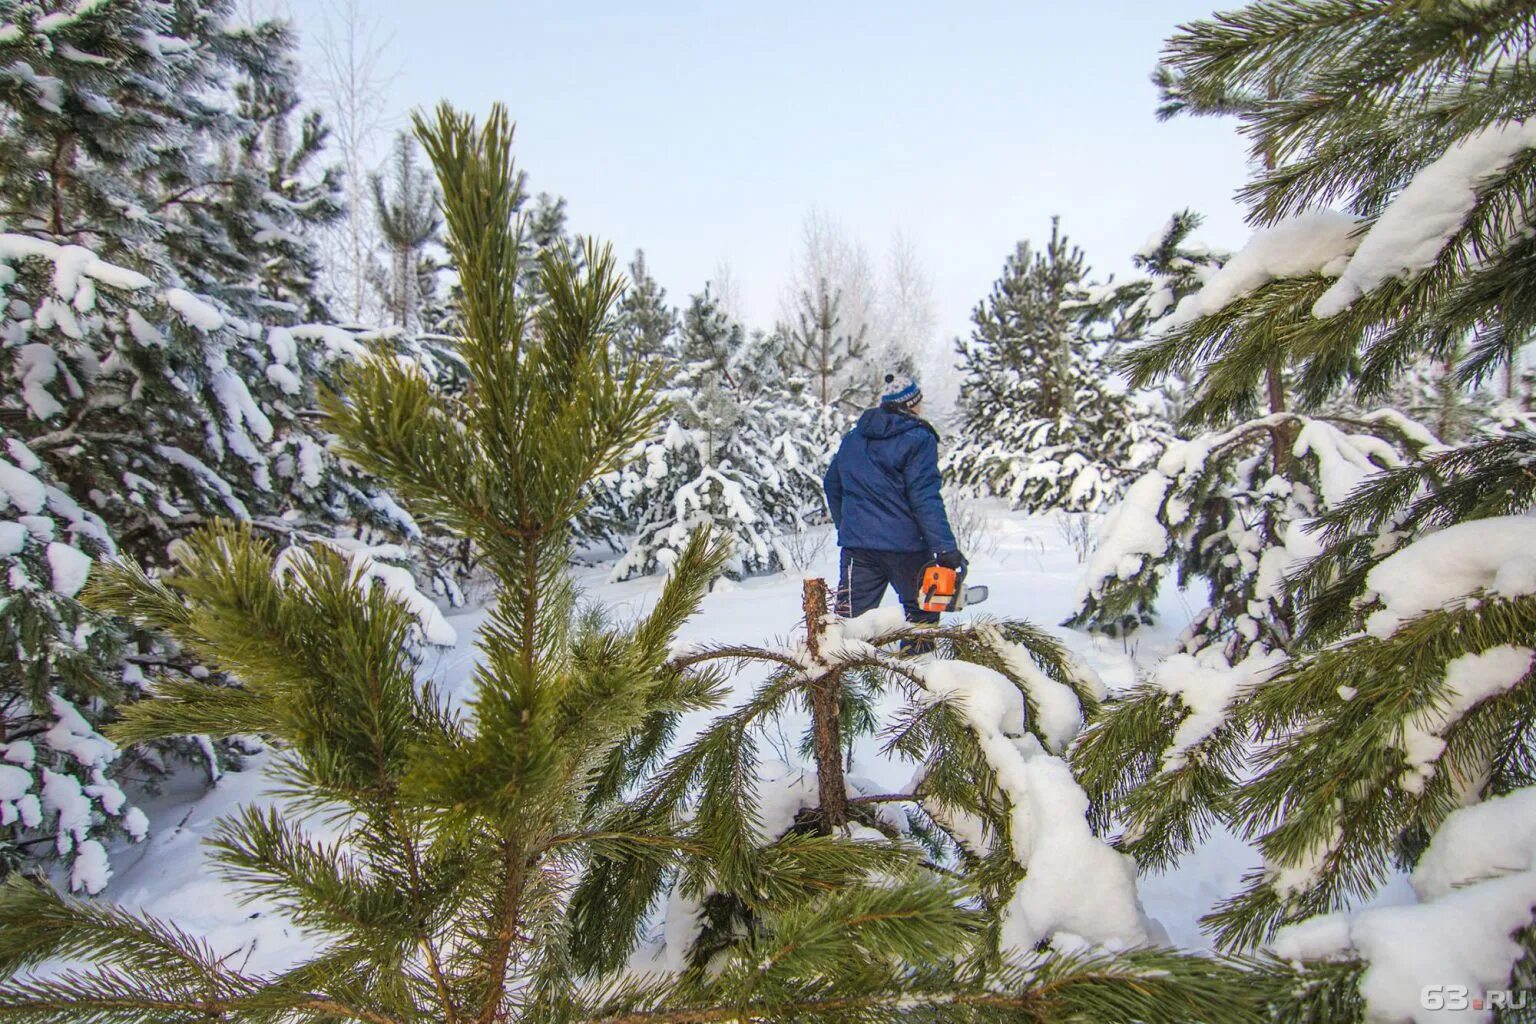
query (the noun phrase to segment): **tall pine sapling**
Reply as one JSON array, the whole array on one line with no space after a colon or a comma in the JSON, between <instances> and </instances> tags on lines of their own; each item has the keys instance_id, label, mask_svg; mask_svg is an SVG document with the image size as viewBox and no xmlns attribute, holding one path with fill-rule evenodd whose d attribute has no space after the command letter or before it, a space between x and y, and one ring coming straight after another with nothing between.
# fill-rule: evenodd
<instances>
[{"instance_id":1,"label":"tall pine sapling","mask_svg":"<svg viewBox=\"0 0 1536 1024\"><path fill-rule=\"evenodd\" d=\"M789 358L795 371L812 381L818 399L823 406L846 406L867 392L873 381L863 379L869 376L863 362L869 350L867 323L845 324L843 309L843 294L822 275L812 285L796 294L795 320L786 330Z\"/></svg>"},{"instance_id":2,"label":"tall pine sapling","mask_svg":"<svg viewBox=\"0 0 1536 1024\"><path fill-rule=\"evenodd\" d=\"M283 772L304 806L341 812L339 840L321 844L277 812L249 812L226 822L217 854L226 870L332 939L315 961L279 977L249 978L154 923L61 901L46 889L17 881L3 899L10 945L1 959L11 972L58 948L102 957L93 982L17 980L0 989L0 1007L38 1019L72 1019L82 1011L131 1019L192 1004L212 1016L244 1021L273 1013L379 1020L499 1020L528 995L509 986L559 945L527 942L526 931L548 936L557 864L581 845L581 779L641 715L697 701L658 674L668 638L713 572L718 557L705 541L694 544L658 614L626 635L601 635L576 627L564 572L569 520L591 475L605 469L654 420L645 373L614 374L606 355L617 282L607 253L589 251L585 273L551 257L543 270L547 301L533 321L517 292L518 254L511 199L510 125L498 110L483 130L447 109L418 130L439 169L455 257L464 271L465 357L477 384L462 399L435 394L421 375L383 354L353 368L328 411L351 459L390 478L411 506L475 537L506 591L481 642L484 665L468 723L446 715L414 678L412 606L323 546L276 565L272 549L245 528L214 526L190 540L175 571L153 580L127 562L102 569L92 587L95 602L154 626L244 682L242 690L167 678L154 699L127 710L116 736L135 741L176 734L263 732L288 748Z\"/></svg>"},{"instance_id":3,"label":"tall pine sapling","mask_svg":"<svg viewBox=\"0 0 1536 1024\"><path fill-rule=\"evenodd\" d=\"M437 194L430 172L416 164L416 143L407 133L398 134L387 177L377 173L370 178L375 219L386 257L384 263L371 266L369 278L393 326L409 333L423 328L427 311L436 300L438 267L427 247L440 241L442 223L437 211Z\"/></svg>"},{"instance_id":4,"label":"tall pine sapling","mask_svg":"<svg viewBox=\"0 0 1536 1024\"><path fill-rule=\"evenodd\" d=\"M628 271L629 285L621 302L622 328L617 350L624 359L639 361L668 361L677 357L675 338L679 327L677 311L666 304L666 292L650 273L643 250L637 250Z\"/></svg>"}]
</instances>

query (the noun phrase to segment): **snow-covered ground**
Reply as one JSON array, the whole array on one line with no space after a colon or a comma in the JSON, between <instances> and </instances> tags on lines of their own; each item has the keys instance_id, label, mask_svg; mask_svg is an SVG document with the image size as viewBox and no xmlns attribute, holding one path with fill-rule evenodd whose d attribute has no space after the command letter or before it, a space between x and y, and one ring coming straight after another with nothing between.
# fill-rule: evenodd
<instances>
[{"instance_id":1,"label":"snow-covered ground","mask_svg":"<svg viewBox=\"0 0 1536 1024\"><path fill-rule=\"evenodd\" d=\"M220 817L241 804L267 801L266 754L250 758L244 771L226 774L214 787L190 771L155 798L140 801L153 823L149 840L113 851L114 877L102 897L146 910L207 938L216 950L253 970L279 969L302 956L310 943L267 905L240 903L207 862L203 843ZM1029 517L994 506L980 507L980 538L968 538L973 560L971 579L992 588L988 602L960 614L1019 617L1050 628L1115 690L1133 683L1137 664L1148 665L1171 648L1174 638L1195 609L1171 587L1162 600L1165 621L1125 642L1056 627L1072 611L1082 569L1067 535L1053 516ZM836 580L837 549L829 537L805 571L736 582L722 581L682 632L682 641L761 642L791 636L798 626L802 574ZM1221 897L1238 891L1242 874L1260 863L1257 855L1238 839L1220 834L1173 872L1141 878L1140 895L1147 914L1160 922L1176 945L1199 948L1207 945L1196 923ZM484 610L449 617L459 637L454 647L432 649L422 667L454 701L463 701L474 660L474 637ZM643 614L660 590L657 577L609 584L603 565L577 571L587 599L601 604L619 621ZM884 789L905 785L913 769L879 759L874 741L857 749L852 776L867 778ZM793 760L803 723L790 720L766 739L779 758ZM745 675L737 680L737 693L745 694L761 676ZM1395 888L1383 897L1395 903L1408 897Z\"/></svg>"}]
</instances>

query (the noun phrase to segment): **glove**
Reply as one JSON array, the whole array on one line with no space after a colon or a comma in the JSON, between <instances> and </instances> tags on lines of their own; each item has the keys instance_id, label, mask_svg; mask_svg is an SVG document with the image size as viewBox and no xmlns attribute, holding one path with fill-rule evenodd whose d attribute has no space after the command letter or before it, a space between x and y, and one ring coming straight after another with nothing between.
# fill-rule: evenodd
<instances>
[{"instance_id":1,"label":"glove","mask_svg":"<svg viewBox=\"0 0 1536 1024\"><path fill-rule=\"evenodd\" d=\"M968 570L968 561L960 551L953 550L938 553L936 563L943 567L951 569L963 574Z\"/></svg>"}]
</instances>

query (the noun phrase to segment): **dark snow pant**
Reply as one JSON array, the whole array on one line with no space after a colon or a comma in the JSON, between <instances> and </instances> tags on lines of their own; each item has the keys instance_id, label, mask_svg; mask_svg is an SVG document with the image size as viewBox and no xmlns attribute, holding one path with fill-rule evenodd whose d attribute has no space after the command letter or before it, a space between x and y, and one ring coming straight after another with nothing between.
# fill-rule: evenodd
<instances>
[{"instance_id":1,"label":"dark snow pant","mask_svg":"<svg viewBox=\"0 0 1536 1024\"><path fill-rule=\"evenodd\" d=\"M904 609L907 621L917 623L939 623L940 613L920 610L919 591L922 573L932 559L929 552L897 552L858 548L843 548L836 611L842 618L855 617L878 606L883 598L888 585L895 590Z\"/></svg>"}]
</instances>

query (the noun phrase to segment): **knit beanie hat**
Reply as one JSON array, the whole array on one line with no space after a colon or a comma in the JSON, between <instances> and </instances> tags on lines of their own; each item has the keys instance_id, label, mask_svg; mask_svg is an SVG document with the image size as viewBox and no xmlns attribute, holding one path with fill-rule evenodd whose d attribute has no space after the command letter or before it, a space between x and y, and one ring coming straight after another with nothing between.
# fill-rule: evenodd
<instances>
[{"instance_id":1,"label":"knit beanie hat","mask_svg":"<svg viewBox=\"0 0 1536 1024\"><path fill-rule=\"evenodd\" d=\"M889 373L885 375L880 399L881 405L893 405L909 408L919 403L922 399L922 392L916 380L907 374Z\"/></svg>"}]
</instances>

